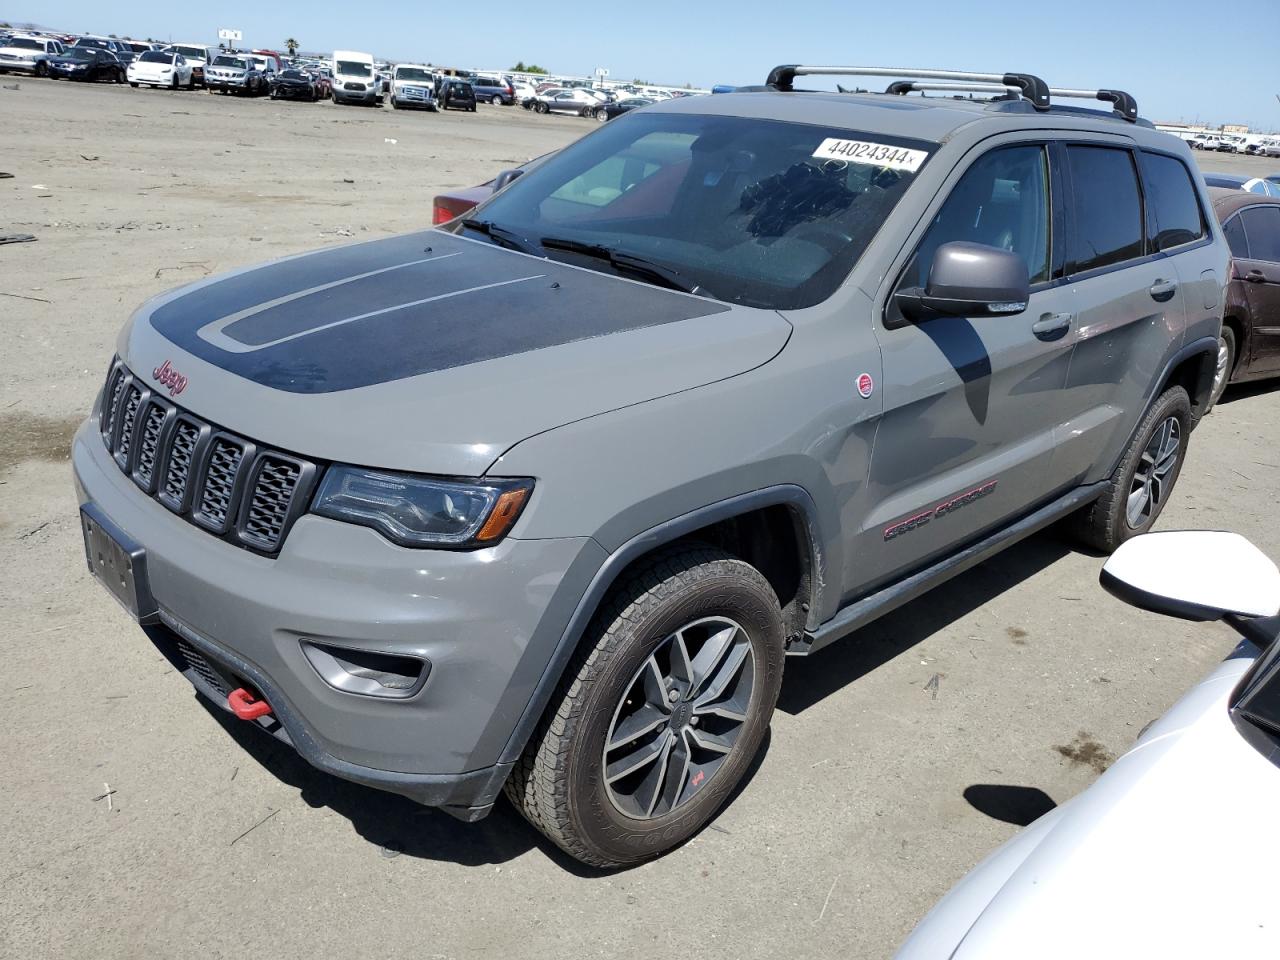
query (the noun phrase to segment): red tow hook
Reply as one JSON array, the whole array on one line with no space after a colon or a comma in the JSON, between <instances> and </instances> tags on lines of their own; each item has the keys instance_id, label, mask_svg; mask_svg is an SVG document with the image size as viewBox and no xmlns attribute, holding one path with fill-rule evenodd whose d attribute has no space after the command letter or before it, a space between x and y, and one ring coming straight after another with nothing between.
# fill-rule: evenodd
<instances>
[{"instance_id":1,"label":"red tow hook","mask_svg":"<svg viewBox=\"0 0 1280 960\"><path fill-rule=\"evenodd\" d=\"M227 695L227 705L240 720L255 720L272 713L272 708L266 700L255 700L252 694L244 688L238 688Z\"/></svg>"}]
</instances>

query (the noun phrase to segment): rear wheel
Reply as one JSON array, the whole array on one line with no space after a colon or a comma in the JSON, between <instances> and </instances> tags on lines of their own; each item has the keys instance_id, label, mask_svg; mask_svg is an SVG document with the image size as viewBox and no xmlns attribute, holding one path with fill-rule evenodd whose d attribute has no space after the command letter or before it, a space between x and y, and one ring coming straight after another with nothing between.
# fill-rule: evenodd
<instances>
[{"instance_id":1,"label":"rear wheel","mask_svg":"<svg viewBox=\"0 0 1280 960\"><path fill-rule=\"evenodd\" d=\"M595 114L596 121L605 122L609 119L607 110L604 107L596 109Z\"/></svg>"},{"instance_id":2,"label":"rear wheel","mask_svg":"<svg viewBox=\"0 0 1280 960\"><path fill-rule=\"evenodd\" d=\"M781 683L784 662L783 629L778 600L766 579L751 565L712 547L685 546L660 553L610 592L506 788L508 796L534 825L575 858L596 866L621 867L658 856L691 838L715 815L749 768L767 729Z\"/></svg>"},{"instance_id":3,"label":"rear wheel","mask_svg":"<svg viewBox=\"0 0 1280 960\"><path fill-rule=\"evenodd\" d=\"M177 91L180 85L178 76L175 74L173 77L170 85L172 90Z\"/></svg>"},{"instance_id":4,"label":"rear wheel","mask_svg":"<svg viewBox=\"0 0 1280 960\"><path fill-rule=\"evenodd\" d=\"M34 76L41 78L48 76L48 64L44 61L38 61L34 68Z\"/></svg>"},{"instance_id":5,"label":"rear wheel","mask_svg":"<svg viewBox=\"0 0 1280 960\"><path fill-rule=\"evenodd\" d=\"M130 82L130 86L134 88L138 88L140 83L136 82Z\"/></svg>"},{"instance_id":6,"label":"rear wheel","mask_svg":"<svg viewBox=\"0 0 1280 960\"><path fill-rule=\"evenodd\" d=\"M537 102L534 107L536 113L545 114L548 112L548 108L546 104L541 102Z\"/></svg>"},{"instance_id":7,"label":"rear wheel","mask_svg":"<svg viewBox=\"0 0 1280 960\"><path fill-rule=\"evenodd\" d=\"M1237 353L1236 337L1233 329L1227 326L1223 326L1220 333L1215 370L1215 377L1210 398L1209 408L1211 409L1218 401L1229 383L1234 372Z\"/></svg>"},{"instance_id":8,"label":"rear wheel","mask_svg":"<svg viewBox=\"0 0 1280 960\"><path fill-rule=\"evenodd\" d=\"M1129 538L1150 531L1170 497L1183 465L1191 424L1191 403L1184 388L1176 386L1166 390L1149 409L1101 497L1075 516L1076 536L1090 546L1109 554Z\"/></svg>"}]
</instances>

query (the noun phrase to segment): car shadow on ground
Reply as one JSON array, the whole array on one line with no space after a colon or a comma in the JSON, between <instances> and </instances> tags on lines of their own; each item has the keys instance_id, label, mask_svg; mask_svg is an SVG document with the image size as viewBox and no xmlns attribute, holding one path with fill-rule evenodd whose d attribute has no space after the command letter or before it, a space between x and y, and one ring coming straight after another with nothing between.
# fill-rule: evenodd
<instances>
[{"instance_id":1,"label":"car shadow on ground","mask_svg":"<svg viewBox=\"0 0 1280 960\"><path fill-rule=\"evenodd\" d=\"M1225 406L1237 401L1249 399L1275 391L1280 384L1276 379L1265 379L1258 381L1251 381L1239 384L1229 384L1217 402L1217 405Z\"/></svg>"},{"instance_id":2,"label":"car shadow on ground","mask_svg":"<svg viewBox=\"0 0 1280 960\"><path fill-rule=\"evenodd\" d=\"M851 684L991 600L1080 548L1062 539L1051 529L1017 544L929 592L927 602L911 602L811 656L788 659L778 709L795 716ZM1024 629L1027 625L1010 623L1003 626L1012 631Z\"/></svg>"},{"instance_id":3,"label":"car shadow on ground","mask_svg":"<svg viewBox=\"0 0 1280 960\"><path fill-rule=\"evenodd\" d=\"M297 789L302 800L312 808L326 807L349 820L357 834L388 858L402 856L474 866L505 863L536 848L565 871L577 877L591 879L611 876L620 871L594 868L571 858L528 823L504 797L500 797L489 817L474 823L463 823L441 811L418 804L406 798L337 778L310 766L293 749L195 694L195 699L248 755L283 783ZM753 779L767 753L772 738L768 731L744 776L716 815L721 817ZM706 829L728 833L713 820Z\"/></svg>"}]
</instances>

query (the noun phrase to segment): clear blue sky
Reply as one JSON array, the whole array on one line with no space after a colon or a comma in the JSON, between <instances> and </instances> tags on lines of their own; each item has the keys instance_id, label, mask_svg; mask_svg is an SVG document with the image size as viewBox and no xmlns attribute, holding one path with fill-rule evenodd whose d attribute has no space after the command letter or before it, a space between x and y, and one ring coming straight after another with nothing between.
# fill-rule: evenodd
<instances>
[{"instance_id":1,"label":"clear blue sky","mask_svg":"<svg viewBox=\"0 0 1280 960\"><path fill-rule=\"evenodd\" d=\"M888 3L760 0L624 0L620 2L445 2L441 0L360 0L353 2L270 3L227 0L203 4L153 0L0 0L0 21L33 22L60 29L215 42L218 27L242 29L246 45L279 48L286 37L295 36L306 50L363 49L385 58L482 67L508 67L522 59L562 73L586 74L598 66L608 67L614 77L674 84L759 83L775 63L795 62L911 66L980 71L1023 70L1039 74L1054 86L1118 87L1135 94L1143 114L1151 119L1249 123L1252 128L1280 129L1280 4L1275 0L1239 0L1214 4L1184 0L1082 0L1064 4L938 0ZM552 7L555 21L536 14Z\"/></svg>"}]
</instances>

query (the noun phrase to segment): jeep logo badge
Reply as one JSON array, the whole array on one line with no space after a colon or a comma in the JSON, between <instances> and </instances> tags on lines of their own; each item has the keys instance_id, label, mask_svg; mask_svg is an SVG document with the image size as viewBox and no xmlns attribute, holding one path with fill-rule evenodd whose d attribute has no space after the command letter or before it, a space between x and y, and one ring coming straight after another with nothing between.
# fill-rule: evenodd
<instances>
[{"instance_id":1,"label":"jeep logo badge","mask_svg":"<svg viewBox=\"0 0 1280 960\"><path fill-rule=\"evenodd\" d=\"M856 381L858 393L862 398L867 399L872 396L874 389L874 383L870 374L863 373L858 376Z\"/></svg>"},{"instance_id":2,"label":"jeep logo badge","mask_svg":"<svg viewBox=\"0 0 1280 960\"><path fill-rule=\"evenodd\" d=\"M168 388L170 397L175 397L184 390L188 382L188 378L180 374L171 365L170 361L166 360L163 364L153 370L153 379L160 383L162 387Z\"/></svg>"}]
</instances>

